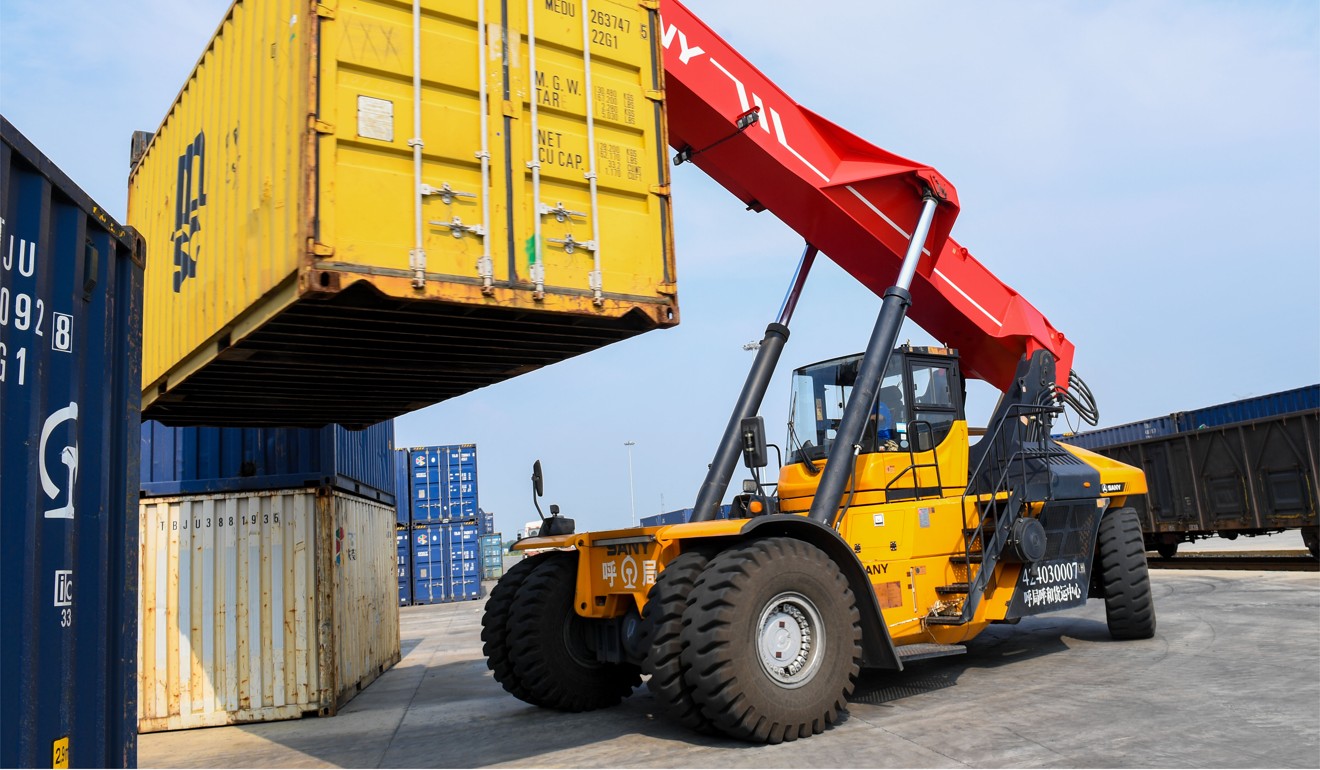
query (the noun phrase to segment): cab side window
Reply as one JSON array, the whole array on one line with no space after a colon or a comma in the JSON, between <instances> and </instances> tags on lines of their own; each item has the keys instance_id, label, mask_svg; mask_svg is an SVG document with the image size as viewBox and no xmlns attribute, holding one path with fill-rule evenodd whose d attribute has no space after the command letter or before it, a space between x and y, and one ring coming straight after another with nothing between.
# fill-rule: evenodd
<instances>
[{"instance_id":1,"label":"cab side window","mask_svg":"<svg viewBox=\"0 0 1320 770\"><path fill-rule=\"evenodd\" d=\"M948 434L957 416L956 406L952 389L953 378L950 365L946 364L914 362L912 368L912 389L914 400L913 421L929 423L937 446Z\"/></svg>"}]
</instances>

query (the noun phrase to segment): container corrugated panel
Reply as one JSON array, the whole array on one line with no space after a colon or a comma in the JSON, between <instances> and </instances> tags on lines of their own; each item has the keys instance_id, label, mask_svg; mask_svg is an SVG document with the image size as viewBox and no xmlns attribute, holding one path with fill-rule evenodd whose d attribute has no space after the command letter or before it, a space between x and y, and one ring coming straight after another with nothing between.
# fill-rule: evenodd
<instances>
[{"instance_id":1,"label":"container corrugated panel","mask_svg":"<svg viewBox=\"0 0 1320 770\"><path fill-rule=\"evenodd\" d=\"M1175 414L1180 431L1189 431L1275 417L1293 413L1320 410L1320 384L1293 389Z\"/></svg>"},{"instance_id":2,"label":"container corrugated panel","mask_svg":"<svg viewBox=\"0 0 1320 770\"><path fill-rule=\"evenodd\" d=\"M677 321L658 11L654 4L597 0L588 12L576 2L486 2L484 18L477 18L478 3L422 2L420 90L413 87L413 16L408 4L389 0L313 5L298 0L236 1L129 177L129 220L162 256L148 269L143 383L145 416L172 424L272 425L371 424ZM414 145L421 150L421 179L414 178ZM421 192L420 249L414 207Z\"/></svg>"},{"instance_id":3,"label":"container corrugated panel","mask_svg":"<svg viewBox=\"0 0 1320 770\"><path fill-rule=\"evenodd\" d=\"M409 454L410 476L411 517L415 526L436 522L456 520L477 520L480 514L478 502L476 446L471 444L461 444L412 449Z\"/></svg>"},{"instance_id":4,"label":"container corrugated panel","mask_svg":"<svg viewBox=\"0 0 1320 770\"><path fill-rule=\"evenodd\" d=\"M3 480L3 535L0 546L0 767L92 766L131 767L136 766L135 701L138 441L143 252L136 234L123 229L7 121L0 116L0 398L0 476Z\"/></svg>"},{"instance_id":5,"label":"container corrugated panel","mask_svg":"<svg viewBox=\"0 0 1320 770\"><path fill-rule=\"evenodd\" d=\"M145 732L302 717L307 712L331 714L399 659L393 515L388 506L338 491L286 490L146 499L141 502L141 544L139 730Z\"/></svg>"},{"instance_id":6,"label":"container corrugated panel","mask_svg":"<svg viewBox=\"0 0 1320 770\"><path fill-rule=\"evenodd\" d=\"M480 582L482 578L478 526L475 522L464 521L433 524L413 529L413 603L428 604L477 599L482 595Z\"/></svg>"},{"instance_id":7,"label":"container corrugated panel","mask_svg":"<svg viewBox=\"0 0 1320 770\"><path fill-rule=\"evenodd\" d=\"M1093 449L1168 436L1177 432L1176 423L1172 416L1145 420L1062 437L1058 440L1087 449Z\"/></svg>"},{"instance_id":8,"label":"container corrugated panel","mask_svg":"<svg viewBox=\"0 0 1320 770\"><path fill-rule=\"evenodd\" d=\"M331 486L393 505L396 479L393 451L394 428L392 420L358 431L332 425L319 429L297 428L251 428L169 427L154 421L143 421L141 432L141 485L143 494L157 496L305 487Z\"/></svg>"}]
</instances>

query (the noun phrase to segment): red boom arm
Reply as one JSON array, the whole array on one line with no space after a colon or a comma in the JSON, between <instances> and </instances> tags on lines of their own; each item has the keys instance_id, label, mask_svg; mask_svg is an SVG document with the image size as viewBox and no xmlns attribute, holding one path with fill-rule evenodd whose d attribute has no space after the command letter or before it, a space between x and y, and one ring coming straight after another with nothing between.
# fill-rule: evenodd
<instances>
[{"instance_id":1,"label":"red boom arm","mask_svg":"<svg viewBox=\"0 0 1320 770\"><path fill-rule=\"evenodd\" d=\"M1037 309L992 274L948 234L959 209L956 190L938 171L884 151L797 104L677 0L662 0L662 27L670 144L677 150L694 152L691 161L754 210L769 210L877 295L893 284L921 205L922 192L929 190L941 200L911 290L913 300L909 316L940 341L959 350L964 372L1004 390L1009 387L1020 358L1042 348L1056 357L1058 386L1066 389L1075 348ZM758 111L758 121L740 132L736 121L751 110Z\"/></svg>"}]
</instances>

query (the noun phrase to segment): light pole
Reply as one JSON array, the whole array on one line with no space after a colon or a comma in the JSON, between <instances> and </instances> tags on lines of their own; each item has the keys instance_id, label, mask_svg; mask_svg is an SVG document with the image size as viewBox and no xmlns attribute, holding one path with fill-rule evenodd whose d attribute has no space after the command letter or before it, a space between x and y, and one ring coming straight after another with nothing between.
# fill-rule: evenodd
<instances>
[{"instance_id":1,"label":"light pole","mask_svg":"<svg viewBox=\"0 0 1320 770\"><path fill-rule=\"evenodd\" d=\"M631 516L631 526L636 526L635 504L634 495L633 475L632 454L632 448L636 442L630 440L623 443L628 451L630 500Z\"/></svg>"}]
</instances>

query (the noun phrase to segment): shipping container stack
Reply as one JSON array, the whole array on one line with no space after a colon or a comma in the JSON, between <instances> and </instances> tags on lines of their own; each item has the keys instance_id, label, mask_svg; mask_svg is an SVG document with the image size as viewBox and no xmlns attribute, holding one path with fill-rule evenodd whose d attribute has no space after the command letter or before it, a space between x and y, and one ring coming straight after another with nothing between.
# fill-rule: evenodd
<instances>
[{"instance_id":1,"label":"shipping container stack","mask_svg":"<svg viewBox=\"0 0 1320 770\"><path fill-rule=\"evenodd\" d=\"M502 537L500 533L481 534L480 541L480 547L482 576L483 580L497 580L502 576L504 551Z\"/></svg>"},{"instance_id":2,"label":"shipping container stack","mask_svg":"<svg viewBox=\"0 0 1320 770\"><path fill-rule=\"evenodd\" d=\"M477 599L482 596L482 557L479 539L486 519L478 505L476 447L472 443L416 448L407 451L409 474L406 490L409 501L410 539L410 604L429 604Z\"/></svg>"},{"instance_id":3,"label":"shipping container stack","mask_svg":"<svg viewBox=\"0 0 1320 770\"><path fill-rule=\"evenodd\" d=\"M494 513L479 509L479 518L481 525L481 535L489 535L495 532L494 521Z\"/></svg>"},{"instance_id":4,"label":"shipping container stack","mask_svg":"<svg viewBox=\"0 0 1320 770\"><path fill-rule=\"evenodd\" d=\"M396 531L398 598L400 607L413 604L411 524L411 510L409 488L410 467L408 450L401 449L394 452Z\"/></svg>"},{"instance_id":5,"label":"shipping container stack","mask_svg":"<svg viewBox=\"0 0 1320 770\"><path fill-rule=\"evenodd\" d=\"M398 515L395 494L398 474L392 420L356 432L336 425L319 428L170 427L146 420L140 430L141 631L139 732L300 717L308 711L331 713L399 659L396 591ZM252 651L246 667L295 666L289 676L323 685L295 690L279 687L271 680L243 675L222 653L236 648ZM219 697L205 696L186 672L200 669ZM210 587L228 587L202 602ZM301 654L308 645L327 654Z\"/></svg>"}]
</instances>

